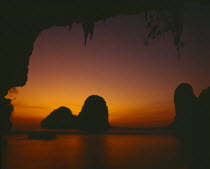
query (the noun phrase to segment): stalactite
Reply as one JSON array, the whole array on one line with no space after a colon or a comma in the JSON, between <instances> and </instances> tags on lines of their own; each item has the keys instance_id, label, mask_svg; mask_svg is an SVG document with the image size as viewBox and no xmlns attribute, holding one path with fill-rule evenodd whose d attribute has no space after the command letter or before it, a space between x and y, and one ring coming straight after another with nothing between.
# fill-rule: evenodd
<instances>
[{"instance_id":1,"label":"stalactite","mask_svg":"<svg viewBox=\"0 0 210 169\"><path fill-rule=\"evenodd\" d=\"M84 34L84 43L86 47L86 45L88 36L90 36L90 38L91 40L94 32L94 22L90 21L92 22L86 22L82 23L83 30Z\"/></svg>"}]
</instances>

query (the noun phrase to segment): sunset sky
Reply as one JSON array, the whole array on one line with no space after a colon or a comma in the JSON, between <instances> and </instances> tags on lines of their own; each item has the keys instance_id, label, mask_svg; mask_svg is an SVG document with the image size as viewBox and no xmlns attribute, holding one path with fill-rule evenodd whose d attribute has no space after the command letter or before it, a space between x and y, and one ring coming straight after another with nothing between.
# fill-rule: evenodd
<instances>
[{"instance_id":1,"label":"sunset sky","mask_svg":"<svg viewBox=\"0 0 210 169\"><path fill-rule=\"evenodd\" d=\"M166 126L173 121L175 115L174 111L173 96L175 88L182 82L190 83L193 86L196 96L204 89L210 86L210 45L209 41L210 35L210 26L206 24L206 20L210 15L206 16L210 8L204 7L205 8L192 6L185 11L185 21L184 30L182 38L185 44L184 48L181 49L181 58L178 59L177 52L170 35L166 34L159 40L150 41L149 46L144 46L143 41L146 36L147 31L144 27L144 20L143 15L138 15L120 16L99 22L95 26L93 40L88 40L85 48L84 43L84 39L81 25L74 24L71 31L66 27L53 27L47 30L42 31L34 43L34 49L30 60L28 78L27 84L23 87L18 89L18 93L13 103L15 108L12 117L15 129L28 128L40 128L40 121L55 109L61 106L68 106L76 116L79 113L86 98L93 94L100 95L106 100L109 111L109 120L112 126L139 127L147 127Z\"/></svg>"}]
</instances>

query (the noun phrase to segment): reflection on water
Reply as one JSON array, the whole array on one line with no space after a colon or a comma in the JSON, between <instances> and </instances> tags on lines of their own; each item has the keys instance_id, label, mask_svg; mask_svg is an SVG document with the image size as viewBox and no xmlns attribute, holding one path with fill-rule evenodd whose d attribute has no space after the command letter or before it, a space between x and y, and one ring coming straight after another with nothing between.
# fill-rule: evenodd
<instances>
[{"instance_id":1,"label":"reflection on water","mask_svg":"<svg viewBox=\"0 0 210 169\"><path fill-rule=\"evenodd\" d=\"M78 169L142 169L180 169L182 164L179 158L179 153L180 151L178 142L176 138L172 136L132 135L58 135L57 140L46 141L40 140L31 140L27 139L27 136L22 136L14 135L12 136L8 136L8 142L6 159L5 164L5 169Z\"/></svg>"}]
</instances>

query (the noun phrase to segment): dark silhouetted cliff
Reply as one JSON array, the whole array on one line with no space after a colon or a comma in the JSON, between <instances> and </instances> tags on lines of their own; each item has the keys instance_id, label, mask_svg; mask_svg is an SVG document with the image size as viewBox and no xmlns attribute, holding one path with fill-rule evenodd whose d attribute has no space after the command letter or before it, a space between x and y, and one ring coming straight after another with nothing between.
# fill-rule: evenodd
<instances>
[{"instance_id":1,"label":"dark silhouetted cliff","mask_svg":"<svg viewBox=\"0 0 210 169\"><path fill-rule=\"evenodd\" d=\"M175 122L169 127L175 127L177 131L177 135L181 142L183 155L185 159L185 164L186 168L193 169L210 169L210 162L209 164L210 157L210 135L209 131L210 127L210 87L202 91L198 98L193 94L193 90L191 85L184 83L177 87L175 92L174 99L176 113Z\"/></svg>"},{"instance_id":2,"label":"dark silhouetted cliff","mask_svg":"<svg viewBox=\"0 0 210 169\"><path fill-rule=\"evenodd\" d=\"M0 98L0 105L1 109L0 111L1 115L0 122L0 133L4 133L8 131L11 128L12 124L10 120L10 116L12 111L13 111L13 104L12 106L11 101L10 99L2 98L4 99Z\"/></svg>"},{"instance_id":3,"label":"dark silhouetted cliff","mask_svg":"<svg viewBox=\"0 0 210 169\"><path fill-rule=\"evenodd\" d=\"M198 98L198 106L199 110L197 116L194 117L194 124L196 127L195 133L194 134L194 138L193 138L196 145L194 145L195 150L196 150L194 154L198 155L196 157L197 164L196 167L198 168L205 169L210 168L210 162L209 164L210 158L210 114L210 87L208 87L208 88L202 91Z\"/></svg>"},{"instance_id":4,"label":"dark silhouetted cliff","mask_svg":"<svg viewBox=\"0 0 210 169\"><path fill-rule=\"evenodd\" d=\"M174 96L174 101L176 114L175 121L175 125L174 125L177 130L177 134L178 133L180 137L192 137L193 123L193 118L197 112L197 99L193 92L192 86L186 83L182 83L176 88Z\"/></svg>"},{"instance_id":5,"label":"dark silhouetted cliff","mask_svg":"<svg viewBox=\"0 0 210 169\"><path fill-rule=\"evenodd\" d=\"M198 100L199 110L199 117L196 117L202 122L198 124L200 125L198 126L202 126L201 130L208 129L210 129L210 87L206 88L208 89L203 90L199 96Z\"/></svg>"},{"instance_id":6,"label":"dark silhouetted cliff","mask_svg":"<svg viewBox=\"0 0 210 169\"><path fill-rule=\"evenodd\" d=\"M73 115L70 109L66 107L63 106L56 109L52 112L41 122L41 126L42 128L51 129L68 129L77 128L77 117Z\"/></svg>"},{"instance_id":7,"label":"dark silhouetted cliff","mask_svg":"<svg viewBox=\"0 0 210 169\"><path fill-rule=\"evenodd\" d=\"M79 127L82 129L90 130L94 129L98 130L96 129L102 130L107 129L111 126L110 125L108 121L108 108L105 101L102 97L95 95L91 95L93 96L89 96L85 101L81 111L79 114L78 118L79 122Z\"/></svg>"}]
</instances>

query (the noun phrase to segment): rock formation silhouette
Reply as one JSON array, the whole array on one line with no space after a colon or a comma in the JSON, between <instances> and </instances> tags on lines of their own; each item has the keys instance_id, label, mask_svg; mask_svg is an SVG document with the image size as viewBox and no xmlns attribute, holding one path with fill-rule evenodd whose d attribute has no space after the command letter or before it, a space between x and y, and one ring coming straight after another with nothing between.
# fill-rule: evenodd
<instances>
[{"instance_id":1,"label":"rock formation silhouette","mask_svg":"<svg viewBox=\"0 0 210 169\"><path fill-rule=\"evenodd\" d=\"M66 107L63 106L56 109L52 112L41 122L41 126L42 128L51 129L68 129L77 128L77 117L73 115L70 109Z\"/></svg>"},{"instance_id":2,"label":"rock formation silhouette","mask_svg":"<svg viewBox=\"0 0 210 169\"><path fill-rule=\"evenodd\" d=\"M174 125L177 131L177 135L181 142L183 154L184 154L185 162L186 167L190 169L206 169L210 168L210 162L209 164L210 156L210 131L209 133L210 127L210 87L202 91L198 98L193 94L193 90L191 85L183 83L177 87L175 92L174 99L176 114Z\"/></svg>"},{"instance_id":3,"label":"rock formation silhouette","mask_svg":"<svg viewBox=\"0 0 210 169\"><path fill-rule=\"evenodd\" d=\"M202 91L198 98L198 106L199 112L198 110L198 115L194 117L194 124L196 128L195 129L194 136L193 138L194 144L193 146L195 150L194 154L196 154L196 164L197 165L193 164L194 168L198 168L205 169L210 168L210 162L209 164L210 156L210 87L208 87L208 88Z\"/></svg>"},{"instance_id":4,"label":"rock formation silhouette","mask_svg":"<svg viewBox=\"0 0 210 169\"><path fill-rule=\"evenodd\" d=\"M0 121L0 131L1 135L3 133L7 133L10 129L12 126L12 122L11 124L10 117L11 113L13 110L13 104L12 106L11 101L10 99L2 98L4 99L0 99L0 109L1 107L0 112L1 116Z\"/></svg>"},{"instance_id":5,"label":"rock formation silhouette","mask_svg":"<svg viewBox=\"0 0 210 169\"><path fill-rule=\"evenodd\" d=\"M208 89L203 90L199 96L198 100L199 110L199 117L196 118L202 123L199 123L199 124L202 133L203 131L207 132L204 130L209 129L210 131L210 87L206 88Z\"/></svg>"},{"instance_id":6,"label":"rock formation silhouette","mask_svg":"<svg viewBox=\"0 0 210 169\"><path fill-rule=\"evenodd\" d=\"M109 122L108 121L108 108L105 101L102 97L95 95L90 95L85 101L81 111L78 116L79 123L79 127L80 129L91 130L104 130L109 128L110 126Z\"/></svg>"},{"instance_id":7,"label":"rock formation silhouette","mask_svg":"<svg viewBox=\"0 0 210 169\"><path fill-rule=\"evenodd\" d=\"M174 96L174 101L176 114L175 121L175 125L174 125L177 131L177 133L181 138L186 137L192 137L193 123L193 118L196 113L197 113L197 99L193 92L193 89L191 85L186 83L182 83L176 88Z\"/></svg>"},{"instance_id":8,"label":"rock formation silhouette","mask_svg":"<svg viewBox=\"0 0 210 169\"><path fill-rule=\"evenodd\" d=\"M194 132L193 128L194 128L193 122L195 114L197 114L197 99L193 92L193 89L191 85L186 83L182 83L176 88L174 96L174 101L176 114L175 119L174 126L176 129L177 135L180 140L182 144L183 152L183 156L185 160L185 165L190 169L193 165L193 160L191 160L195 157L192 155L194 153L193 144L193 136Z\"/></svg>"}]
</instances>

